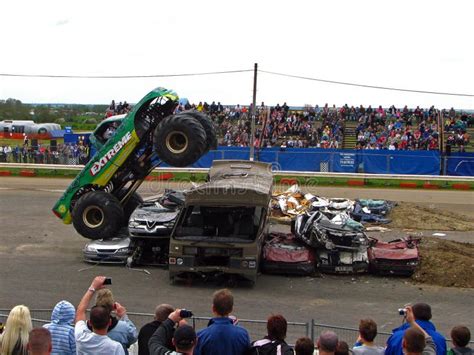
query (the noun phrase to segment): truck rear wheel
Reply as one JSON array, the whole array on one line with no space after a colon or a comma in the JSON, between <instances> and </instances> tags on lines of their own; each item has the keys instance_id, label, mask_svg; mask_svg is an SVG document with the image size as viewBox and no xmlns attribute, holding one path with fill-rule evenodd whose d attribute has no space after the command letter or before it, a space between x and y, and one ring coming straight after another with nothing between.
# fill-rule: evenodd
<instances>
[{"instance_id":1,"label":"truck rear wheel","mask_svg":"<svg viewBox=\"0 0 474 355\"><path fill-rule=\"evenodd\" d=\"M166 118L159 124L154 133L154 148L160 159L171 166L182 167L190 165L197 161L203 155L206 150L207 143L205 130L198 120L186 113L173 115Z\"/></svg>"},{"instance_id":2,"label":"truck rear wheel","mask_svg":"<svg viewBox=\"0 0 474 355\"><path fill-rule=\"evenodd\" d=\"M86 238L91 239L109 239L116 236L123 223L124 217L124 212L118 199L109 193L102 191L92 191L80 197L76 203L72 211L72 222L77 232Z\"/></svg>"},{"instance_id":3,"label":"truck rear wheel","mask_svg":"<svg viewBox=\"0 0 474 355\"><path fill-rule=\"evenodd\" d=\"M205 131L206 135L206 144L207 142L206 152L210 150L216 150L218 143L214 127L212 122L210 118L205 114L201 112L197 111L186 111L185 113L190 115L194 117L203 127Z\"/></svg>"}]
</instances>

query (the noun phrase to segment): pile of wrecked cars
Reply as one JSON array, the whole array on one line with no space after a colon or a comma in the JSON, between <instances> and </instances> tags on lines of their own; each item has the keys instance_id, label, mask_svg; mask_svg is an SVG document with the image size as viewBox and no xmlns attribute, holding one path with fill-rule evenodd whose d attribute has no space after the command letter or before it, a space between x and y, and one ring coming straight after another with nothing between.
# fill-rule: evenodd
<instances>
[{"instance_id":1,"label":"pile of wrecked cars","mask_svg":"<svg viewBox=\"0 0 474 355\"><path fill-rule=\"evenodd\" d=\"M302 193L296 184L284 192L274 194L272 201L272 219L278 223L291 224L291 234L270 235L267 239L264 248L263 269L274 273L301 274L311 274L315 269L322 272L347 274L368 272L395 275L412 275L419 263L418 238L408 237L387 242L366 235L364 224L369 223L385 224L390 223L388 216L395 203L382 200L352 200L337 198L330 199ZM314 264L314 269L307 266Z\"/></svg>"}]
</instances>

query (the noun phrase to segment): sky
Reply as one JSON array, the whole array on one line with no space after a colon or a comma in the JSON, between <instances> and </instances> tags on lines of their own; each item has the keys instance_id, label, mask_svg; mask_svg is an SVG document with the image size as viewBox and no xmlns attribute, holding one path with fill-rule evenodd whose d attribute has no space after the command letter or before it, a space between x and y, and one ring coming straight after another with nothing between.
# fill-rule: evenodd
<instances>
[{"instance_id":1,"label":"sky","mask_svg":"<svg viewBox=\"0 0 474 355\"><path fill-rule=\"evenodd\" d=\"M30 74L94 76L160 75L253 69L254 63L262 70L307 77L389 87L474 95L474 55L472 19L473 1L375 0L336 0L326 1L306 0L240 1L194 0L175 1L137 0L133 1L3 0L0 15L1 50L0 55L0 74ZM253 76L251 72L200 76L127 79L68 79L0 77L0 99L14 98L31 103L73 103L108 104L111 100L137 102L151 89L160 86L172 89L193 103L219 101L224 104L249 104L252 100ZM474 97L422 94L360 88L278 76L259 72L257 82L257 102L272 105L285 102L291 106L335 104L391 106L428 107L474 109Z\"/></svg>"}]
</instances>

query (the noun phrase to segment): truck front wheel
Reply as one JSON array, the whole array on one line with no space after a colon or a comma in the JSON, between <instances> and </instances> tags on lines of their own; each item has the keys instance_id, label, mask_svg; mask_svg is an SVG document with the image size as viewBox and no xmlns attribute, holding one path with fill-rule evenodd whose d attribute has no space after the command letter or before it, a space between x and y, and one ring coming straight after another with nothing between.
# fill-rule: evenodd
<instances>
[{"instance_id":1,"label":"truck front wheel","mask_svg":"<svg viewBox=\"0 0 474 355\"><path fill-rule=\"evenodd\" d=\"M91 239L109 239L116 236L123 223L124 215L123 209L118 199L109 193L102 191L93 191L87 193L79 198L72 211L72 222L77 232L86 238Z\"/></svg>"},{"instance_id":2,"label":"truck front wheel","mask_svg":"<svg viewBox=\"0 0 474 355\"><path fill-rule=\"evenodd\" d=\"M159 124L154 133L154 148L160 159L171 166L182 167L190 165L197 161L203 154L206 150L207 145L206 134L202 125L192 116L185 113L181 113L167 117Z\"/></svg>"}]
</instances>

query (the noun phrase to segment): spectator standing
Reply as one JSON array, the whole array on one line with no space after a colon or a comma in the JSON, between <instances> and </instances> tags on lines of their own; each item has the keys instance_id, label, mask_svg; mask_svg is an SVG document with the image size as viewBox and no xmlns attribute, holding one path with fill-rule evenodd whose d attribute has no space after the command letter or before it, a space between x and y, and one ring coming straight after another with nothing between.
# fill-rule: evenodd
<instances>
[{"instance_id":1,"label":"spectator standing","mask_svg":"<svg viewBox=\"0 0 474 355\"><path fill-rule=\"evenodd\" d=\"M435 326L430 320L432 318L431 307L425 303L416 303L411 307L415 321L433 340L436 345L436 355L445 355L447 350L446 347L446 340L441 334L437 332ZM403 338L405 331L411 327L410 323L407 322L400 327L393 330L393 333L387 341L387 347L385 353L387 355L403 355L402 344Z\"/></svg>"},{"instance_id":2,"label":"spectator standing","mask_svg":"<svg viewBox=\"0 0 474 355\"><path fill-rule=\"evenodd\" d=\"M267 336L263 339L253 342L250 354L283 355L290 355L295 354L293 350L285 341L287 329L287 322L285 318L281 315L273 315L268 318L267 323Z\"/></svg>"},{"instance_id":3,"label":"spectator standing","mask_svg":"<svg viewBox=\"0 0 474 355\"><path fill-rule=\"evenodd\" d=\"M28 349L29 355L47 355L52 354L52 341L51 334L48 329L42 328L35 328L30 332L29 336Z\"/></svg>"},{"instance_id":4,"label":"spectator standing","mask_svg":"<svg viewBox=\"0 0 474 355\"><path fill-rule=\"evenodd\" d=\"M295 355L313 355L314 353L315 348L314 344L310 338L306 337L298 338L295 344Z\"/></svg>"},{"instance_id":5,"label":"spectator standing","mask_svg":"<svg viewBox=\"0 0 474 355\"><path fill-rule=\"evenodd\" d=\"M431 337L423 328L418 325L413 314L412 306L408 306L406 309L406 315L407 323L411 326L405 332L403 336L402 345L404 355L436 355L436 346Z\"/></svg>"},{"instance_id":6,"label":"spectator standing","mask_svg":"<svg viewBox=\"0 0 474 355\"><path fill-rule=\"evenodd\" d=\"M186 355L190 355L194 354L194 349L198 341L196 334L193 328L187 324L183 324L183 320L180 316L181 309L175 309L159 327L151 337L149 343L149 350L151 355L177 355L181 354ZM176 349L176 351L170 350L167 346L170 342ZM178 323L178 327L175 331L174 325Z\"/></svg>"},{"instance_id":7,"label":"spectator standing","mask_svg":"<svg viewBox=\"0 0 474 355\"><path fill-rule=\"evenodd\" d=\"M451 331L451 336L453 347L448 351L448 355L474 355L474 350L468 346L471 338L470 330L464 326L455 326Z\"/></svg>"},{"instance_id":8,"label":"spectator standing","mask_svg":"<svg viewBox=\"0 0 474 355\"><path fill-rule=\"evenodd\" d=\"M349 355L353 353L349 348L349 345L344 341L339 341L337 346L336 348L335 355Z\"/></svg>"},{"instance_id":9,"label":"spectator standing","mask_svg":"<svg viewBox=\"0 0 474 355\"><path fill-rule=\"evenodd\" d=\"M335 332L329 331L326 331L322 332L317 341L318 354L321 355L334 355L338 344L338 337Z\"/></svg>"},{"instance_id":10,"label":"spectator standing","mask_svg":"<svg viewBox=\"0 0 474 355\"><path fill-rule=\"evenodd\" d=\"M150 355L149 350L148 343L151 337L159 327L168 317L174 310L174 307L168 304L161 304L156 307L154 321L146 324L140 329L138 336L138 349L139 355ZM171 343L167 345L172 345ZM166 346L169 348L171 346Z\"/></svg>"},{"instance_id":11,"label":"spectator standing","mask_svg":"<svg viewBox=\"0 0 474 355\"><path fill-rule=\"evenodd\" d=\"M74 335L74 327L71 325L74 323L75 315L75 307L69 302L63 300L56 304L51 315L51 322L42 326L50 331L52 340L52 355L72 355L76 354L76 347Z\"/></svg>"},{"instance_id":12,"label":"spectator standing","mask_svg":"<svg viewBox=\"0 0 474 355\"><path fill-rule=\"evenodd\" d=\"M377 324L371 319L361 319L359 325L359 337L358 341L354 347L353 350L354 355L382 355L385 353L385 349L383 347L377 346L373 343L377 334Z\"/></svg>"},{"instance_id":13,"label":"spectator standing","mask_svg":"<svg viewBox=\"0 0 474 355\"><path fill-rule=\"evenodd\" d=\"M198 342L195 350L195 354L212 355L242 355L250 348L250 339L247 330L237 325L234 325L234 320L229 317L233 309L234 298L228 289L223 289L215 292L213 296L213 301L212 310L214 317L208 322L208 327L198 332Z\"/></svg>"},{"instance_id":14,"label":"spectator standing","mask_svg":"<svg viewBox=\"0 0 474 355\"><path fill-rule=\"evenodd\" d=\"M4 330L0 337L0 354L5 355L25 355L28 353L27 346L29 339L29 332L33 329L29 308L23 305L17 305L10 312L4 327Z\"/></svg>"},{"instance_id":15,"label":"spectator standing","mask_svg":"<svg viewBox=\"0 0 474 355\"><path fill-rule=\"evenodd\" d=\"M75 335L77 355L104 354L117 355L124 355L125 353L121 344L109 338L107 335L108 326L111 324L110 313L105 307L97 306L92 307L90 313L90 323L92 327L92 331L88 329L86 322L86 310L96 290L103 288L103 284L105 280L105 276L97 276L82 298L77 308L75 323Z\"/></svg>"},{"instance_id":16,"label":"spectator standing","mask_svg":"<svg viewBox=\"0 0 474 355\"><path fill-rule=\"evenodd\" d=\"M110 338L122 344L126 355L128 352L128 348L137 341L138 333L136 328L132 321L127 316L125 307L115 301L111 289L103 288L97 291L96 301L96 305L106 308L111 315L113 310L118 317L110 316L111 323L108 328L107 335Z\"/></svg>"}]
</instances>

